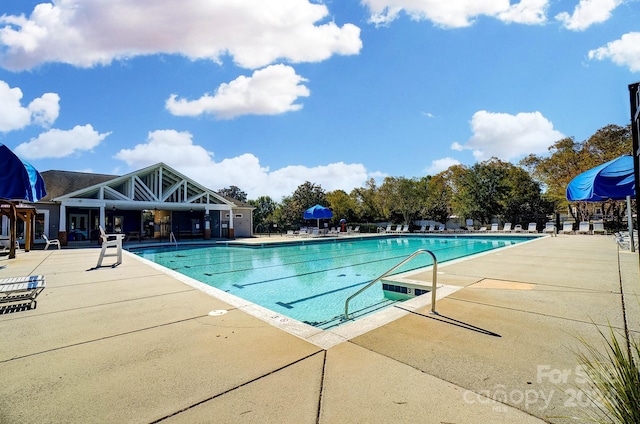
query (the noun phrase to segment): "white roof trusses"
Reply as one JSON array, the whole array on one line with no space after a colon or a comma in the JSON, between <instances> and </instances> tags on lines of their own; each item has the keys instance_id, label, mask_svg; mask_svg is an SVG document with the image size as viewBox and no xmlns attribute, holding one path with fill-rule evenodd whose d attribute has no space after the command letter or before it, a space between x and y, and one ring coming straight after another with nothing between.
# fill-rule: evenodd
<instances>
[{"instance_id":1,"label":"white roof trusses","mask_svg":"<svg viewBox=\"0 0 640 424\"><path fill-rule=\"evenodd\" d=\"M52 200L70 204L78 204L82 199L84 204L109 203L141 207L145 204L155 204L159 205L164 203L194 205L210 205L212 209L227 209L235 205L213 191L206 188L162 163L154 165L100 184L57 197ZM215 205L224 207L215 207Z\"/></svg>"}]
</instances>

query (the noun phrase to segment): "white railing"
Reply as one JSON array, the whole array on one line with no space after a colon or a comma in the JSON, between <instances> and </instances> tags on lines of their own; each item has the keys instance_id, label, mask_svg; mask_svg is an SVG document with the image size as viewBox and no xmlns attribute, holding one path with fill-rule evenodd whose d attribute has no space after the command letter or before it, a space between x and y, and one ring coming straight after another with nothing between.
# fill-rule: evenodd
<instances>
[{"instance_id":1,"label":"white railing","mask_svg":"<svg viewBox=\"0 0 640 424\"><path fill-rule=\"evenodd\" d=\"M178 244L178 243L176 238L173 232L170 232L169 243L174 243L177 248Z\"/></svg>"},{"instance_id":2,"label":"white railing","mask_svg":"<svg viewBox=\"0 0 640 424\"><path fill-rule=\"evenodd\" d=\"M431 313L437 313L435 308L436 306L436 295L437 273L437 260L435 254L429 250L425 249L420 249L415 252L393 267L378 277L374 279L365 286L347 298L345 302L345 320L349 320L349 302L355 297L367 289L380 280L384 278L403 265L410 261L417 256L424 253L429 253L432 257L434 262L433 266L432 287L431 293L432 297L431 308Z\"/></svg>"}]
</instances>

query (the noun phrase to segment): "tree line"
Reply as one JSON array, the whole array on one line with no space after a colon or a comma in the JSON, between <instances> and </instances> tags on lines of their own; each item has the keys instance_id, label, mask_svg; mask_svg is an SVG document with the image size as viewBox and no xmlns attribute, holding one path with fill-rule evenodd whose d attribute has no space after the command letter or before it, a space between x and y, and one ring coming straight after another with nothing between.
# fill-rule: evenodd
<instances>
[{"instance_id":1,"label":"tree line","mask_svg":"<svg viewBox=\"0 0 640 424\"><path fill-rule=\"evenodd\" d=\"M461 219L473 219L476 223L489 224L496 221L516 224L541 223L558 214L566 214L576 221L589 220L597 207L619 224L624 220L625 202L608 201L595 204L583 202L567 202L565 195L567 184L577 175L593 167L632 151L631 126L609 125L600 129L585 141L578 142L572 137L559 140L549 147L547 155L528 155L516 165L494 158L470 166L454 165L436 175L410 178L388 176L378 185L374 179L368 180L363 187L356 188L348 193L342 190L326 191L318 184L308 181L302 184L290 195L278 202L267 195L249 201L245 192L235 186L218 190L222 194L255 206L254 223L258 232L295 228L306 223L303 216L305 210L317 204L329 207L335 213L329 225L337 226L342 218L351 224L362 223L391 222L397 224L410 224L417 220L431 220L443 223L455 215Z\"/></svg>"}]
</instances>

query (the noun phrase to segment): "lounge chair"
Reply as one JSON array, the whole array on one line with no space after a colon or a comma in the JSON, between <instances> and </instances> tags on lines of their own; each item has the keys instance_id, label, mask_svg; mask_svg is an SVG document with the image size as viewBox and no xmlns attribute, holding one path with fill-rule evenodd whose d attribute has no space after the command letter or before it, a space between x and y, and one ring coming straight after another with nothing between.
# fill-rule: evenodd
<instances>
[{"instance_id":1,"label":"lounge chair","mask_svg":"<svg viewBox=\"0 0 640 424\"><path fill-rule=\"evenodd\" d=\"M286 237L295 237L295 234L293 230L287 230Z\"/></svg>"},{"instance_id":2,"label":"lounge chair","mask_svg":"<svg viewBox=\"0 0 640 424\"><path fill-rule=\"evenodd\" d=\"M631 237L629 231L625 231L623 232L618 232L614 234L614 239L620 248L627 250L631 250ZM638 251L639 244L638 235L638 231L634 229L633 234L634 250Z\"/></svg>"},{"instance_id":3,"label":"lounge chair","mask_svg":"<svg viewBox=\"0 0 640 424\"><path fill-rule=\"evenodd\" d=\"M607 233L606 229L604 227L604 222L602 221L594 221L593 224L592 234L601 234L606 235Z\"/></svg>"},{"instance_id":4,"label":"lounge chair","mask_svg":"<svg viewBox=\"0 0 640 424\"><path fill-rule=\"evenodd\" d=\"M494 223L490 225L492 226L491 227L490 232L494 232L493 233L500 231L498 229L498 223Z\"/></svg>"},{"instance_id":5,"label":"lounge chair","mask_svg":"<svg viewBox=\"0 0 640 424\"><path fill-rule=\"evenodd\" d=\"M437 231L438 232L444 232L446 230L445 225L446 224L439 224Z\"/></svg>"},{"instance_id":6,"label":"lounge chair","mask_svg":"<svg viewBox=\"0 0 640 424\"><path fill-rule=\"evenodd\" d=\"M426 231L426 225L422 225L420 229L418 230L414 230L414 233L425 233Z\"/></svg>"},{"instance_id":7,"label":"lounge chair","mask_svg":"<svg viewBox=\"0 0 640 424\"><path fill-rule=\"evenodd\" d=\"M436 228L435 230L435 224L431 224L426 231L427 233L431 233L435 232Z\"/></svg>"},{"instance_id":8,"label":"lounge chair","mask_svg":"<svg viewBox=\"0 0 640 424\"><path fill-rule=\"evenodd\" d=\"M551 234L552 236L556 236L557 232L555 224L553 222L550 222L546 223L544 230L543 228L543 233L547 234Z\"/></svg>"},{"instance_id":9,"label":"lounge chair","mask_svg":"<svg viewBox=\"0 0 640 424\"><path fill-rule=\"evenodd\" d=\"M360 227L358 226L354 227L356 228L349 227L347 234L350 235L357 234L355 233L360 233Z\"/></svg>"},{"instance_id":10,"label":"lounge chair","mask_svg":"<svg viewBox=\"0 0 640 424\"><path fill-rule=\"evenodd\" d=\"M561 232L563 234L573 234L573 222L564 222L563 225Z\"/></svg>"},{"instance_id":11,"label":"lounge chair","mask_svg":"<svg viewBox=\"0 0 640 424\"><path fill-rule=\"evenodd\" d=\"M583 221L579 223L579 228L576 233L577 234L590 234L590 223L587 221Z\"/></svg>"},{"instance_id":12,"label":"lounge chair","mask_svg":"<svg viewBox=\"0 0 640 424\"><path fill-rule=\"evenodd\" d=\"M0 280L0 303L15 303L29 301L29 309L34 309L37 305L36 297L44 290L46 286L45 277L41 275L32 275L34 276L5 278Z\"/></svg>"},{"instance_id":13,"label":"lounge chair","mask_svg":"<svg viewBox=\"0 0 640 424\"><path fill-rule=\"evenodd\" d=\"M476 231L479 232L487 232L487 228L486 226L482 226Z\"/></svg>"},{"instance_id":14,"label":"lounge chair","mask_svg":"<svg viewBox=\"0 0 640 424\"><path fill-rule=\"evenodd\" d=\"M533 222L528 224L527 232L530 233L538 233L537 228L537 223Z\"/></svg>"},{"instance_id":15,"label":"lounge chair","mask_svg":"<svg viewBox=\"0 0 640 424\"><path fill-rule=\"evenodd\" d=\"M523 231L522 226L519 224L517 224L512 231L513 232L514 232L518 233Z\"/></svg>"},{"instance_id":16,"label":"lounge chair","mask_svg":"<svg viewBox=\"0 0 640 424\"><path fill-rule=\"evenodd\" d=\"M403 226L400 232L403 233L409 233L409 225L403 225Z\"/></svg>"},{"instance_id":17,"label":"lounge chair","mask_svg":"<svg viewBox=\"0 0 640 424\"><path fill-rule=\"evenodd\" d=\"M474 230L473 219L467 219L466 222L466 230L470 232L473 232Z\"/></svg>"},{"instance_id":18,"label":"lounge chair","mask_svg":"<svg viewBox=\"0 0 640 424\"><path fill-rule=\"evenodd\" d=\"M387 224L386 229L381 227L379 228L379 232L382 233L391 233L392 231L392 225L388 225Z\"/></svg>"},{"instance_id":19,"label":"lounge chair","mask_svg":"<svg viewBox=\"0 0 640 424\"><path fill-rule=\"evenodd\" d=\"M512 224L510 223L505 223L501 232L511 232L512 230Z\"/></svg>"},{"instance_id":20,"label":"lounge chair","mask_svg":"<svg viewBox=\"0 0 640 424\"><path fill-rule=\"evenodd\" d=\"M53 240L48 239L46 235L44 234L42 234L42 238L45 240L46 244L44 250L46 250L50 247L48 246L57 246L58 249L62 248L61 247L60 241L57 239L51 239Z\"/></svg>"},{"instance_id":21,"label":"lounge chair","mask_svg":"<svg viewBox=\"0 0 640 424\"><path fill-rule=\"evenodd\" d=\"M9 238L4 238L0 239L0 247L1 245L4 250L9 250L10 248L10 243ZM16 240L15 245L15 249L18 250L20 249L20 245L18 240Z\"/></svg>"}]
</instances>

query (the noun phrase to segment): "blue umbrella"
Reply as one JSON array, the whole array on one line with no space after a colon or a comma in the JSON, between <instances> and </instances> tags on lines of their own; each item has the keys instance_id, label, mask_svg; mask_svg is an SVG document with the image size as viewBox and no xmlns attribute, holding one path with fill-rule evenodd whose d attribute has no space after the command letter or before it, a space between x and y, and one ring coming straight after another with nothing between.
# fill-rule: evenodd
<instances>
[{"instance_id":1,"label":"blue umbrella","mask_svg":"<svg viewBox=\"0 0 640 424\"><path fill-rule=\"evenodd\" d=\"M0 169L2 169L0 176L0 198L11 200L26 200L34 202L46 196L46 191L44 181L39 173L32 165L16 156L9 148L0 143Z\"/></svg>"},{"instance_id":2,"label":"blue umbrella","mask_svg":"<svg viewBox=\"0 0 640 424\"><path fill-rule=\"evenodd\" d=\"M576 176L568 185L566 191L566 196L569 201L589 201L622 200L629 196L635 196L635 186L633 157L629 155L624 155L589 170Z\"/></svg>"},{"instance_id":3,"label":"blue umbrella","mask_svg":"<svg viewBox=\"0 0 640 424\"><path fill-rule=\"evenodd\" d=\"M319 219L332 218L333 214L329 208L316 204L316 205L306 210L303 215L304 219L318 219L318 229L319 227Z\"/></svg>"},{"instance_id":4,"label":"blue umbrella","mask_svg":"<svg viewBox=\"0 0 640 424\"><path fill-rule=\"evenodd\" d=\"M630 251L634 252L633 229L633 225L631 209L631 196L635 196L636 191L635 184L635 173L633 159L632 155L623 155L613 160L593 168L575 177L568 185L566 191L566 196L569 201L584 201L589 202L611 200L620 200L627 199L628 219L629 232L631 238Z\"/></svg>"}]
</instances>

